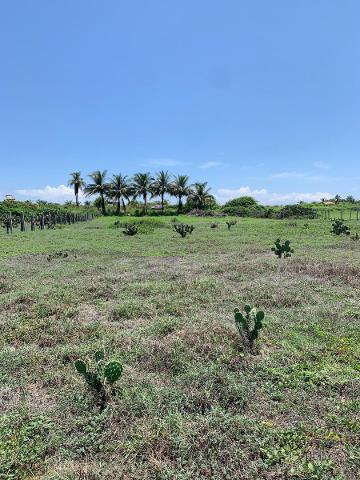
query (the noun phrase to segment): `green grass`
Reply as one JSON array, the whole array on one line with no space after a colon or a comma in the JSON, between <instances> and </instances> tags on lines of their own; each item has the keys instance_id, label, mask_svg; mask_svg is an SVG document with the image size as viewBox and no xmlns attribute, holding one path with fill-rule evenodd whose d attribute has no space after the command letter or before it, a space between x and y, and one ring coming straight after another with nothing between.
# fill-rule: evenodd
<instances>
[{"instance_id":1,"label":"green grass","mask_svg":"<svg viewBox=\"0 0 360 480\"><path fill-rule=\"evenodd\" d=\"M210 229L213 219L178 217L179 221L195 225L193 234L183 239L172 230L172 218L121 218L119 222L139 222L139 233L132 237L123 235L113 216L60 229L0 235L0 479L63 480L157 479L166 480L220 479L353 480L360 478L359 376L360 368L360 242L330 234L330 222L321 221L242 219L228 232L224 218L215 219L220 228ZM105 347L108 357L122 361L125 371L115 386L109 406L100 413L95 399L73 367L74 359L84 358ZM233 318L233 309L249 303L265 311L266 316L259 344L260 353L255 356L244 353ZM277 237L290 240L295 252L290 259L278 260L270 250ZM48 259L48 255L62 250L69 256ZM354 232L360 232L360 223L348 222Z\"/></svg>"}]
</instances>

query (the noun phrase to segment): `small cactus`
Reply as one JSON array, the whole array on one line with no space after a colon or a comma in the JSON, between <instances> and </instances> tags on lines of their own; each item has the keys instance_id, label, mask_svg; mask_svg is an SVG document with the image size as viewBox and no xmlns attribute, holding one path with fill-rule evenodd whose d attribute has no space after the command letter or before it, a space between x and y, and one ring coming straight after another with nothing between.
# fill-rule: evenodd
<instances>
[{"instance_id":1,"label":"small cactus","mask_svg":"<svg viewBox=\"0 0 360 480\"><path fill-rule=\"evenodd\" d=\"M263 320L265 316L264 311L258 311L254 308L249 305L244 306L245 315L243 315L237 307L234 311L235 323L242 338L244 343L245 347L248 347L251 353L255 353L255 343L258 338L260 330L263 328Z\"/></svg>"},{"instance_id":2,"label":"small cactus","mask_svg":"<svg viewBox=\"0 0 360 480\"><path fill-rule=\"evenodd\" d=\"M121 377L123 368L119 361L112 361L105 363L104 358L105 356L103 351L97 351L94 356L95 361L95 365L93 368L89 368L87 364L83 360L79 359L75 361L74 365L77 372L82 375L86 383L95 394L97 397L100 408L100 410L103 410L109 397L109 393L107 385L113 385Z\"/></svg>"},{"instance_id":3,"label":"small cactus","mask_svg":"<svg viewBox=\"0 0 360 480\"><path fill-rule=\"evenodd\" d=\"M231 228L231 227L237 224L237 221L235 220L228 220L230 221L226 221L226 223L229 231Z\"/></svg>"},{"instance_id":4,"label":"small cactus","mask_svg":"<svg viewBox=\"0 0 360 480\"><path fill-rule=\"evenodd\" d=\"M192 234L193 231L195 227L193 225L185 224L174 224L173 227L174 231L178 233L182 238L185 238L187 234Z\"/></svg>"},{"instance_id":5,"label":"small cactus","mask_svg":"<svg viewBox=\"0 0 360 480\"><path fill-rule=\"evenodd\" d=\"M125 226L125 230L123 230L123 234L130 236L133 236L137 234L138 233L138 229L136 225L134 224L126 224Z\"/></svg>"},{"instance_id":6,"label":"small cactus","mask_svg":"<svg viewBox=\"0 0 360 480\"><path fill-rule=\"evenodd\" d=\"M282 245L280 238L275 241L275 247L271 247L273 248L271 249L278 258L282 258L282 257L286 258L291 257L291 254L294 253L294 248L293 250L290 246L290 240L286 240Z\"/></svg>"},{"instance_id":7,"label":"small cactus","mask_svg":"<svg viewBox=\"0 0 360 480\"><path fill-rule=\"evenodd\" d=\"M350 235L350 229L349 227L345 225L343 220L337 219L332 223L332 228L331 233L335 234L336 235Z\"/></svg>"}]
</instances>

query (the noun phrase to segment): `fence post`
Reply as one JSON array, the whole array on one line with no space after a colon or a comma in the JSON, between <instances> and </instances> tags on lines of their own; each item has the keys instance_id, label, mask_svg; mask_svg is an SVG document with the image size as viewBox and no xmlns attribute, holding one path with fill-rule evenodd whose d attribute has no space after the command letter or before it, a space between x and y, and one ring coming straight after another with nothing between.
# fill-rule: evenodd
<instances>
[{"instance_id":1,"label":"fence post","mask_svg":"<svg viewBox=\"0 0 360 480\"><path fill-rule=\"evenodd\" d=\"M20 218L20 228L21 232L25 232L26 230L25 219L24 214L22 211Z\"/></svg>"}]
</instances>

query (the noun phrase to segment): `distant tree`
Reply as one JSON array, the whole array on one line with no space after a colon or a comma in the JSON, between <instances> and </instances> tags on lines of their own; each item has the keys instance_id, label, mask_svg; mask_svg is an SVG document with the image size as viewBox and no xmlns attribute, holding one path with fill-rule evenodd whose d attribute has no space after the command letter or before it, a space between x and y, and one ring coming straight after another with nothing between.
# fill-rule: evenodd
<instances>
[{"instance_id":1,"label":"distant tree","mask_svg":"<svg viewBox=\"0 0 360 480\"><path fill-rule=\"evenodd\" d=\"M79 206L79 202L78 197L80 189L81 191L85 186L85 182L83 178L81 176L81 171L78 171L70 173L70 179L68 183L69 186L73 186L74 188L74 193L76 202L76 206Z\"/></svg>"},{"instance_id":2,"label":"distant tree","mask_svg":"<svg viewBox=\"0 0 360 480\"><path fill-rule=\"evenodd\" d=\"M182 199L187 196L190 195L191 191L191 187L188 182L189 182L189 177L186 175L177 175L171 183L170 190L171 194L177 198L178 200L178 212L179 214L182 210L183 206Z\"/></svg>"},{"instance_id":3,"label":"distant tree","mask_svg":"<svg viewBox=\"0 0 360 480\"><path fill-rule=\"evenodd\" d=\"M346 202L351 203L356 203L356 200L352 195L348 195L345 200Z\"/></svg>"},{"instance_id":4,"label":"distant tree","mask_svg":"<svg viewBox=\"0 0 360 480\"><path fill-rule=\"evenodd\" d=\"M161 208L162 214L164 211L164 197L166 193L170 193L171 181L171 177L168 171L161 170L157 175L151 186L151 192L153 197L159 196L161 200Z\"/></svg>"},{"instance_id":5,"label":"distant tree","mask_svg":"<svg viewBox=\"0 0 360 480\"><path fill-rule=\"evenodd\" d=\"M258 203L253 197L249 196L240 196L242 197L235 198L225 203L224 207L239 207L248 208L255 207L259 204Z\"/></svg>"},{"instance_id":6,"label":"distant tree","mask_svg":"<svg viewBox=\"0 0 360 480\"><path fill-rule=\"evenodd\" d=\"M86 196L99 195L101 207L102 214L106 216L105 197L109 192L109 185L107 182L106 177L107 171L105 170L101 172L100 170L94 172L88 176L92 179L93 183L87 184L84 190Z\"/></svg>"},{"instance_id":7,"label":"distant tree","mask_svg":"<svg viewBox=\"0 0 360 480\"><path fill-rule=\"evenodd\" d=\"M143 210L146 215L147 211L147 199L148 193L151 193L152 184L154 180L150 173L136 173L133 178L132 189L133 187L133 194L136 199L139 196L141 196L143 200L144 204Z\"/></svg>"},{"instance_id":8,"label":"distant tree","mask_svg":"<svg viewBox=\"0 0 360 480\"><path fill-rule=\"evenodd\" d=\"M208 183L206 182L200 183L198 182L194 184L193 189L190 193L189 198L193 203L195 208L203 209L206 205L206 204L210 202L214 202L214 196L209 193L211 189L207 187Z\"/></svg>"},{"instance_id":9,"label":"distant tree","mask_svg":"<svg viewBox=\"0 0 360 480\"><path fill-rule=\"evenodd\" d=\"M132 193L132 189L130 184L127 179L127 177L120 174L116 175L113 175L112 179L109 185L109 196L117 202L117 208L116 212L119 216L121 208L121 204L123 205L124 213L126 210L126 208L124 200L125 198L128 202Z\"/></svg>"},{"instance_id":10,"label":"distant tree","mask_svg":"<svg viewBox=\"0 0 360 480\"><path fill-rule=\"evenodd\" d=\"M341 197L338 193L334 198L335 203L338 203L342 201Z\"/></svg>"}]
</instances>

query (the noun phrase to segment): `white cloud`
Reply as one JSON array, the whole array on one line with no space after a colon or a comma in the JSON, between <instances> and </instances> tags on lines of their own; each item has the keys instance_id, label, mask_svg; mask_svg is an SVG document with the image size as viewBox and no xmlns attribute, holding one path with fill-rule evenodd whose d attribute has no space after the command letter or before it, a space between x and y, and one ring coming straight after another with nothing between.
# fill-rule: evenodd
<instances>
[{"instance_id":1,"label":"white cloud","mask_svg":"<svg viewBox=\"0 0 360 480\"><path fill-rule=\"evenodd\" d=\"M237 189L227 189L223 188L217 190L216 198L220 203L224 203L227 201L240 196L247 195L251 196L258 200L261 203L266 205L289 204L297 203L300 201L309 202L318 201L322 198L332 198L333 194L326 192L294 192L278 194L280 193L270 192L266 189L255 189L253 190L249 187L241 187Z\"/></svg>"},{"instance_id":2,"label":"white cloud","mask_svg":"<svg viewBox=\"0 0 360 480\"><path fill-rule=\"evenodd\" d=\"M218 167L223 165L223 163L219 161L209 161L205 163L199 166L201 167L199 168L206 169Z\"/></svg>"},{"instance_id":3,"label":"white cloud","mask_svg":"<svg viewBox=\"0 0 360 480\"><path fill-rule=\"evenodd\" d=\"M60 185L56 187L53 187L48 185L43 188L35 189L22 189L16 190L16 194L26 198L27 199L32 199L37 200L37 199L49 201L54 202L62 202L68 200L74 200L74 192L73 188L64 185ZM84 197L80 191L79 199L83 199Z\"/></svg>"},{"instance_id":4,"label":"white cloud","mask_svg":"<svg viewBox=\"0 0 360 480\"><path fill-rule=\"evenodd\" d=\"M314 167L321 170L326 170L330 169L331 165L323 161L315 161L313 164Z\"/></svg>"},{"instance_id":5,"label":"white cloud","mask_svg":"<svg viewBox=\"0 0 360 480\"><path fill-rule=\"evenodd\" d=\"M271 178L278 179L284 179L299 178L303 178L308 174L299 172L291 171L293 172L281 172L271 175Z\"/></svg>"}]
</instances>

